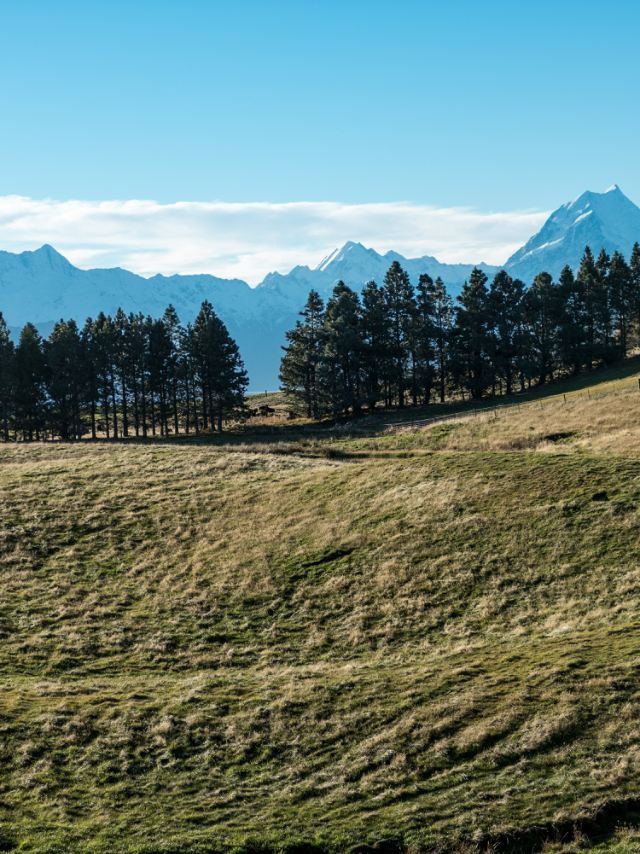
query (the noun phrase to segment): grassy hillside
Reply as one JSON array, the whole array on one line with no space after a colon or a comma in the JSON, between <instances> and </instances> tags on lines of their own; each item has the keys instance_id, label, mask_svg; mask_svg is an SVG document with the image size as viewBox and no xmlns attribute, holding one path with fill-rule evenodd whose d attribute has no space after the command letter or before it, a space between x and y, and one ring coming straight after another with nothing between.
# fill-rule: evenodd
<instances>
[{"instance_id":1,"label":"grassy hillside","mask_svg":"<svg viewBox=\"0 0 640 854\"><path fill-rule=\"evenodd\" d=\"M2 595L0 602L0 849L36 852L397 851L568 851L629 852L640 850L640 688L640 395L633 365L622 376L598 376L591 386L557 387L522 404L411 428L411 419L389 430L383 417L307 435L298 424L197 442L0 446Z\"/></svg>"}]
</instances>

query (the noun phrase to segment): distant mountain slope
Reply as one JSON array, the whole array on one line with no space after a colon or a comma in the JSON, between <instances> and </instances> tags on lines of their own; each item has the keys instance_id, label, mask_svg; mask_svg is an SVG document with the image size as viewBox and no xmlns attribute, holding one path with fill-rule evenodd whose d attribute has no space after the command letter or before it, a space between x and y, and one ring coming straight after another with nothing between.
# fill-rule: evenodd
<instances>
[{"instance_id":1,"label":"distant mountain slope","mask_svg":"<svg viewBox=\"0 0 640 854\"><path fill-rule=\"evenodd\" d=\"M565 263L577 269L586 244L597 254L604 247L609 253L618 250L628 257L635 241L640 241L640 209L624 195L619 186L615 185L603 193L585 192L579 198L560 207L547 220L541 230L513 255L508 260L505 266L511 274L529 283L542 269L557 277Z\"/></svg>"},{"instance_id":2,"label":"distant mountain slope","mask_svg":"<svg viewBox=\"0 0 640 854\"><path fill-rule=\"evenodd\" d=\"M0 308L10 323L20 325L30 320L37 323L56 320L62 317L73 317L82 323L87 316L94 316L100 311L112 311L120 305L127 311L140 311L156 315L162 313L168 302L172 302L178 311L190 316L194 306L208 297L232 319L245 317L252 307L252 289L242 280L227 280L209 276L157 276L147 279L120 268L82 270L75 267L51 246L45 245L36 251L17 254L0 251Z\"/></svg>"},{"instance_id":3,"label":"distant mountain slope","mask_svg":"<svg viewBox=\"0 0 640 854\"><path fill-rule=\"evenodd\" d=\"M118 307L159 317L169 303L174 305L183 323L193 319L204 299L210 300L237 340L248 370L253 390L275 389L278 384L278 368L285 331L293 325L310 289L315 288L326 300L338 279L359 290L371 278L381 283L392 261L398 260L416 283L421 272L441 277L454 296L458 294L474 265L442 263L432 256L409 259L392 250L384 255L351 240L325 258L317 267L296 266L287 274L272 272L255 289L239 279L229 280L209 275L158 275L147 279L120 268L80 270L49 245L21 254L0 251L0 308L12 329L18 328L28 321L36 323L45 335L57 319L74 317L80 323L101 311L113 313ZM541 230L508 260L505 268L528 283L543 269L557 276L566 262L576 268L587 243L596 254L603 247L611 252L617 249L628 255L634 242L640 239L640 210L616 186L604 193L587 192L553 212ZM481 264L489 278L500 268Z\"/></svg>"}]
</instances>

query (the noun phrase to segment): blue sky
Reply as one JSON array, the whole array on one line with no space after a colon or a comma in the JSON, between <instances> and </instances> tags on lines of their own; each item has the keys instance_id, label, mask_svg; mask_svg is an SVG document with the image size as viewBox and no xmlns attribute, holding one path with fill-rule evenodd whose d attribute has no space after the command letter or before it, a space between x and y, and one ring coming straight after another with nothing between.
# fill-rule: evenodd
<instances>
[{"instance_id":1,"label":"blue sky","mask_svg":"<svg viewBox=\"0 0 640 854\"><path fill-rule=\"evenodd\" d=\"M640 11L634 2L546 2L429 2L366 0L227 2L140 0L133 1L3 0L0 42L0 194L67 200L139 199L277 203L329 201L351 205L400 201L446 208L466 206L482 211L548 210L588 188L602 190L616 181L632 199L640 200L638 83L640 68L637 47Z\"/></svg>"}]
</instances>

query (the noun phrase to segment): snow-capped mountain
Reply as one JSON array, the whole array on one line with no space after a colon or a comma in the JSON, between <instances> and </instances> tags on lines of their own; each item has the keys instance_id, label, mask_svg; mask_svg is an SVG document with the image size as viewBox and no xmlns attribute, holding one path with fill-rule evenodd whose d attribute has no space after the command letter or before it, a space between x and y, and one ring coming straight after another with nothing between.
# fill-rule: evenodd
<instances>
[{"instance_id":1,"label":"snow-capped mountain","mask_svg":"<svg viewBox=\"0 0 640 854\"><path fill-rule=\"evenodd\" d=\"M540 231L507 260L505 267L510 273L529 283L536 274L544 270L555 277L566 263L576 270L586 245L596 254L604 247L609 253L618 250L628 257L635 241L640 241L640 209L624 195L618 186L614 185L604 193L586 192L573 201L565 204L551 214Z\"/></svg>"},{"instance_id":2,"label":"snow-capped mountain","mask_svg":"<svg viewBox=\"0 0 640 854\"><path fill-rule=\"evenodd\" d=\"M87 316L95 316L99 311L112 312L119 304L127 311L140 311L154 315L161 314L169 301L173 303L178 311L190 315L194 306L207 297L231 318L238 320L247 316L253 305L252 290L244 281L219 279L213 276L156 276L146 279L121 268L81 270L73 265L50 245L44 245L39 250L20 253L0 252L0 308L10 325L21 325L28 321L39 323L54 321L62 317L75 317L81 324Z\"/></svg>"},{"instance_id":3,"label":"snow-capped mountain","mask_svg":"<svg viewBox=\"0 0 640 854\"><path fill-rule=\"evenodd\" d=\"M80 270L49 245L19 254L0 251L0 309L15 333L28 321L34 322L47 335L56 320L74 317L81 325L88 316L96 316L99 312L114 313L118 307L159 317L170 302L184 323L194 318L204 298L209 300L237 340L254 390L275 389L285 330L293 326L311 288L315 288L326 299L339 279L358 290L371 278L380 283L393 260L399 261L415 284L422 272L441 277L453 295L458 294L474 264L444 264L431 256L409 259L393 251L382 254L351 240L322 260L317 267L296 266L287 274L272 272L254 289L242 280L226 280L207 274L142 277L121 268ZM596 254L604 247L609 253L617 249L628 256L635 241L640 239L640 210L616 186L604 193L588 192L554 212L540 231L506 262L505 268L528 283L543 269L557 276L564 263L576 267L587 243ZM499 268L479 263L490 278Z\"/></svg>"},{"instance_id":4,"label":"snow-capped mountain","mask_svg":"<svg viewBox=\"0 0 640 854\"><path fill-rule=\"evenodd\" d=\"M382 255L360 243L349 241L340 248L333 251L314 268L306 266L296 266L287 274L269 273L257 288L288 295L298 292L304 301L310 289L314 288L324 297L329 295L334 285L340 280L351 286L359 289L372 279L381 284L387 271L394 260L399 261L415 284L422 273L427 273L434 278L440 276L453 293L458 293L473 268L474 264L448 264L440 262L430 255L410 260L396 252L390 251ZM499 268L481 263L480 267L489 275L495 274Z\"/></svg>"}]
</instances>

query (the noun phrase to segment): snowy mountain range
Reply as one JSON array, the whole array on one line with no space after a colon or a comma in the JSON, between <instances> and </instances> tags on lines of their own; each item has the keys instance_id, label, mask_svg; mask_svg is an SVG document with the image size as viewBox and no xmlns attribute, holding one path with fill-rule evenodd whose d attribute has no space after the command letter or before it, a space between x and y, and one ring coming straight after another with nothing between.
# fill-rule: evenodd
<instances>
[{"instance_id":1,"label":"snowy mountain range","mask_svg":"<svg viewBox=\"0 0 640 854\"><path fill-rule=\"evenodd\" d=\"M359 290L371 278L381 283L392 261L399 261L415 283L422 272L441 277L453 295L458 294L474 264L443 264L430 255L410 260L393 251L382 255L351 240L325 258L315 268L296 266L288 274L271 273L254 289L244 281L223 279L208 274L142 277L121 268L80 270L49 245L19 254L0 251L0 309L15 332L27 321L35 322L45 335L59 318L75 317L79 323L101 311L113 313L118 307L159 317L170 302L184 322L192 320L204 298L210 300L239 344L254 390L275 389L285 331L293 325L311 287L326 298L338 279ZM604 247L609 253L618 250L628 257L634 242L640 239L640 210L616 185L604 193L587 192L553 212L539 232L505 262L504 268L528 283L543 269L556 277L566 263L576 268L586 244L597 254ZM500 267L479 264L490 278Z\"/></svg>"}]
</instances>

